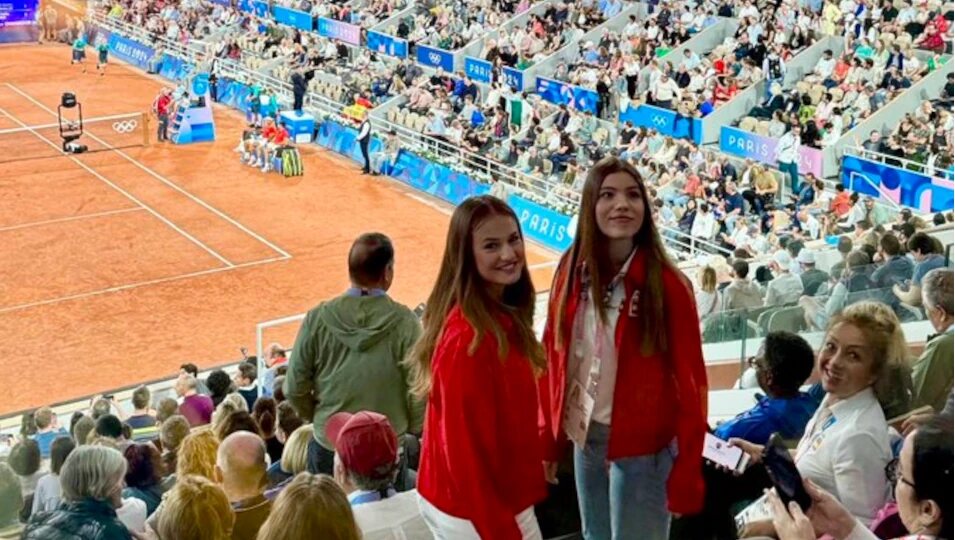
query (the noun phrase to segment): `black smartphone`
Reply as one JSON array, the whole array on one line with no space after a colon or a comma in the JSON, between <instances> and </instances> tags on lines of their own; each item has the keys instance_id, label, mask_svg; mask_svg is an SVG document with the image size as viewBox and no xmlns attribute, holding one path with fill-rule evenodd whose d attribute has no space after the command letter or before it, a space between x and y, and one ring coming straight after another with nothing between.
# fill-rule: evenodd
<instances>
[{"instance_id":1,"label":"black smartphone","mask_svg":"<svg viewBox=\"0 0 955 540\"><path fill-rule=\"evenodd\" d=\"M789 452L778 433L773 433L764 448L762 461L773 484L777 493L784 504L788 506L790 501L795 501L803 511L808 511L811 505L811 499L805 488L800 474Z\"/></svg>"}]
</instances>

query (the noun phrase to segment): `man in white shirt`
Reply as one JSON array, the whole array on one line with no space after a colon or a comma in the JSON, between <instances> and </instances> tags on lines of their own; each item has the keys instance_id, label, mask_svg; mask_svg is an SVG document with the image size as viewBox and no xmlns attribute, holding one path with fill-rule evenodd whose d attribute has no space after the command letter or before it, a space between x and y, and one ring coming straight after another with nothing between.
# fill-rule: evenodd
<instances>
[{"instance_id":1,"label":"man in white shirt","mask_svg":"<svg viewBox=\"0 0 955 540\"><path fill-rule=\"evenodd\" d=\"M789 271L792 265L792 258L786 250L777 250L769 266L775 277L768 285L764 305L768 307L797 303L804 290L801 279Z\"/></svg>"},{"instance_id":2,"label":"man in white shirt","mask_svg":"<svg viewBox=\"0 0 955 540\"><path fill-rule=\"evenodd\" d=\"M708 204L701 203L693 221L691 231L691 235L697 238L708 241L712 239L716 222L713 212L710 209Z\"/></svg>"},{"instance_id":3,"label":"man in white shirt","mask_svg":"<svg viewBox=\"0 0 955 540\"><path fill-rule=\"evenodd\" d=\"M778 165L781 172L789 176L791 191L794 195L799 193L799 173L798 169L800 140L801 130L800 126L794 125L791 130L783 135L778 141L775 152Z\"/></svg>"},{"instance_id":4,"label":"man in white shirt","mask_svg":"<svg viewBox=\"0 0 955 540\"><path fill-rule=\"evenodd\" d=\"M346 493L364 540L388 540L399 538L430 540L432 535L418 508L416 489L398 494L394 488L394 482L399 470L398 439L386 416L370 411L361 411L354 414L342 412L331 415L326 424L326 436L335 449L334 477Z\"/></svg>"},{"instance_id":5,"label":"man in white shirt","mask_svg":"<svg viewBox=\"0 0 955 540\"><path fill-rule=\"evenodd\" d=\"M831 77L836 63L834 58L832 50L826 49L814 68L814 75L822 82Z\"/></svg>"},{"instance_id":6,"label":"man in white shirt","mask_svg":"<svg viewBox=\"0 0 955 540\"><path fill-rule=\"evenodd\" d=\"M681 63L686 69L687 71L691 71L701 64L701 60L698 54L687 48L683 52L683 59Z\"/></svg>"},{"instance_id":7,"label":"man in white shirt","mask_svg":"<svg viewBox=\"0 0 955 540\"><path fill-rule=\"evenodd\" d=\"M659 80L656 85L652 87L653 104L658 107L669 109L673 109L673 100L680 98L680 89L676 82L671 79L666 71L662 71Z\"/></svg>"}]
</instances>

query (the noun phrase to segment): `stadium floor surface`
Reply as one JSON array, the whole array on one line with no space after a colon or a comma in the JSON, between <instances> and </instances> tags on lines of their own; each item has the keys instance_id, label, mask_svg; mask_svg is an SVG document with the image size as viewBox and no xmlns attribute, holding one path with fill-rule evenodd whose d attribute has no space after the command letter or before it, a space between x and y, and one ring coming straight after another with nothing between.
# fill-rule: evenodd
<instances>
[{"instance_id":1,"label":"stadium floor surface","mask_svg":"<svg viewBox=\"0 0 955 540\"><path fill-rule=\"evenodd\" d=\"M235 361L240 346L254 347L256 323L303 312L347 287L346 252L359 233L375 230L391 235L396 247L395 299L412 306L424 301L436 274L451 209L391 180L360 175L359 166L346 158L311 145L304 153L305 177L290 179L241 166L233 149L245 124L239 113L216 105L217 142L183 146L160 144L66 157L10 161L26 145L44 144L49 132L0 136L0 368L3 372L0 414L65 400L174 374L182 362L193 362L203 368ZM163 82L112 60L106 77L69 65L70 49L63 45L0 46L0 129L56 122L56 107L64 90L76 93L86 118L147 111ZM555 254L529 244L528 258L538 290L550 286ZM290 344L299 325L293 323L266 333L266 339ZM87 131L92 140L101 127Z\"/></svg>"}]
</instances>

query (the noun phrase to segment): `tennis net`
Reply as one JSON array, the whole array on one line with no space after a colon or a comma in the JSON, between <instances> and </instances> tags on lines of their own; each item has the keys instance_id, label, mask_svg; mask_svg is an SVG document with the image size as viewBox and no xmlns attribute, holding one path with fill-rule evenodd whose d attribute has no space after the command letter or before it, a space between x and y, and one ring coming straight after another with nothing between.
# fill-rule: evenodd
<instances>
[{"instance_id":1,"label":"tennis net","mask_svg":"<svg viewBox=\"0 0 955 540\"><path fill-rule=\"evenodd\" d=\"M82 135L74 142L87 146L87 152L100 152L144 146L149 144L149 130L147 124L147 116L144 112L100 117L84 118L82 124ZM63 141L60 123L55 123L27 126L15 121L18 127L0 129L0 163L60 157L66 155L63 151ZM64 128L68 131L76 132L79 123L64 121Z\"/></svg>"}]
</instances>

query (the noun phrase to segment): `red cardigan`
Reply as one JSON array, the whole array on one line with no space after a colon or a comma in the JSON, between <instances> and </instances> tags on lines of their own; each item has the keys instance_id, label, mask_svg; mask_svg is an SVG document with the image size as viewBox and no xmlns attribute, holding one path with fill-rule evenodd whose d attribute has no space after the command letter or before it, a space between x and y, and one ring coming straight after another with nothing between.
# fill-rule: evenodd
<instances>
[{"instance_id":1,"label":"red cardigan","mask_svg":"<svg viewBox=\"0 0 955 540\"><path fill-rule=\"evenodd\" d=\"M615 331L618 360L608 451L609 460L658 453L675 438L679 451L667 484L669 511L680 514L693 514L701 510L703 502L702 453L704 435L706 430L707 385L696 306L691 286L683 274L663 267L662 278L668 349L645 357L641 353L641 338L637 318L629 316L629 303L635 290L643 289L646 281L647 250L639 249L624 279L626 297ZM562 348L557 347L555 336L555 317L560 304L559 293L569 277L569 251L562 259L554 279L544 336L544 344L548 359L548 371L539 381L540 418L539 427L548 461L557 461L568 441L561 424L564 405L569 352L575 316L580 296L580 271L576 272L564 317ZM642 303L638 310L647 309Z\"/></svg>"},{"instance_id":2,"label":"red cardigan","mask_svg":"<svg viewBox=\"0 0 955 540\"><path fill-rule=\"evenodd\" d=\"M498 540L522 539L515 516L545 498L547 494L542 465L543 457L537 432L537 401L535 377L529 360L512 345L504 362L499 359L493 334L485 333L474 356L467 353L476 332L456 306L449 314L432 359L432 389L428 399L418 483L419 493L438 509L453 516L471 521L482 538ZM508 328L510 319L501 321Z\"/></svg>"}]
</instances>

